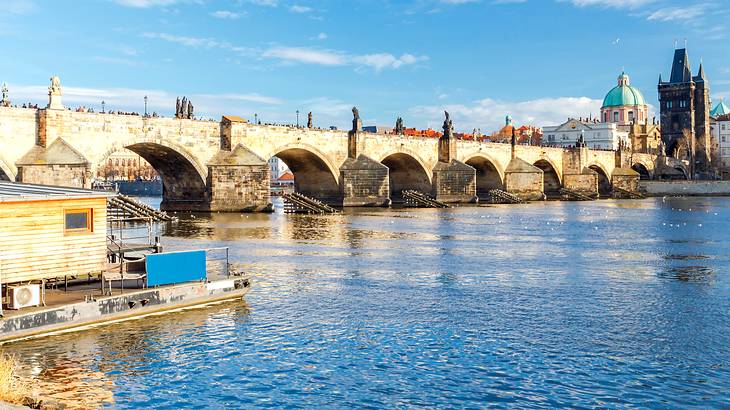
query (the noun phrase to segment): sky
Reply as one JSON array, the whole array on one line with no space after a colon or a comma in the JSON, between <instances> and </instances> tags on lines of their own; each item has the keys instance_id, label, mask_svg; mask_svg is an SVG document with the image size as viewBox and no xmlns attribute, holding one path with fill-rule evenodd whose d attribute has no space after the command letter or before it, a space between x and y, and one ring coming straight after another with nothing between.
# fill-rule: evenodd
<instances>
[{"instance_id":1,"label":"sky","mask_svg":"<svg viewBox=\"0 0 730 410\"><path fill-rule=\"evenodd\" d=\"M624 68L652 108L657 106L656 86L660 72L668 78L675 44L687 45L694 73L702 59L714 102L730 95L730 11L723 0L236 0L0 0L0 81L7 82L12 102L46 104L50 76L60 76L66 107L87 106L100 111L102 99L108 110L144 112L144 95L148 96L149 110L167 116L174 114L176 96L188 96L199 117L219 119L221 115L235 115L275 123L296 123L296 111L300 112L300 123L306 123L306 112L313 112L315 126L349 128L352 106L357 106L365 125L394 125L396 117L402 116L406 127L440 128L444 110L450 111L456 130L470 132L475 128L487 133L500 127L509 113L517 124L556 125L571 117L598 115L603 98Z\"/></svg>"}]
</instances>

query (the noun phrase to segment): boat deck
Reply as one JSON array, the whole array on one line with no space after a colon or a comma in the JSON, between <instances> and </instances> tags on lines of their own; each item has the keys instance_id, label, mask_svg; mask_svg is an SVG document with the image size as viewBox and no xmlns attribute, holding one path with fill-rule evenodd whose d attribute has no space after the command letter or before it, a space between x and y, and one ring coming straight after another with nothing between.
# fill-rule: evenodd
<instances>
[{"instance_id":1,"label":"boat deck","mask_svg":"<svg viewBox=\"0 0 730 410\"><path fill-rule=\"evenodd\" d=\"M125 280L123 290L120 285L120 281L115 281L109 296L109 289L107 284L106 290L106 294L102 291L100 281L95 281L86 283L69 283L67 291L64 291L63 286L45 290L45 305L42 304L36 307L28 307L17 310L8 309L4 307L2 311L5 319L32 313L80 302L90 299L97 299L103 297L120 295L135 292L141 290L137 285L137 280Z\"/></svg>"}]
</instances>

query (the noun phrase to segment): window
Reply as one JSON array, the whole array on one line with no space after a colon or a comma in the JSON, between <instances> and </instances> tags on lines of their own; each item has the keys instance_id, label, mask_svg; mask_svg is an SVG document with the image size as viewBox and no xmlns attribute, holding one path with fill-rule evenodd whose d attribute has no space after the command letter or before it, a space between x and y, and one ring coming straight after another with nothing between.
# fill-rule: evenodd
<instances>
[{"instance_id":1,"label":"window","mask_svg":"<svg viewBox=\"0 0 730 410\"><path fill-rule=\"evenodd\" d=\"M618 122L619 120L619 113L617 112L612 113L614 114L614 118L613 120L614 122Z\"/></svg>"},{"instance_id":2,"label":"window","mask_svg":"<svg viewBox=\"0 0 730 410\"><path fill-rule=\"evenodd\" d=\"M92 209L73 209L73 210L64 210L64 231L68 234L81 234L93 232L93 220L92 216L93 214Z\"/></svg>"},{"instance_id":3,"label":"window","mask_svg":"<svg viewBox=\"0 0 730 410\"><path fill-rule=\"evenodd\" d=\"M634 112L629 110L628 115L629 122L633 122L634 120Z\"/></svg>"},{"instance_id":4,"label":"window","mask_svg":"<svg viewBox=\"0 0 730 410\"><path fill-rule=\"evenodd\" d=\"M724 130L726 129L726 124L722 124L721 129Z\"/></svg>"}]
</instances>

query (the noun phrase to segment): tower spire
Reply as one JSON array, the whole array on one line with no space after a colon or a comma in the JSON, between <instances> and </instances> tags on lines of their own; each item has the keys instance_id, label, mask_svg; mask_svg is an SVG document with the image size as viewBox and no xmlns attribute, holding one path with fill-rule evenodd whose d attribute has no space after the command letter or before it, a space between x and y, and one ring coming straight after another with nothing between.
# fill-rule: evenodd
<instances>
[{"instance_id":1,"label":"tower spire","mask_svg":"<svg viewBox=\"0 0 730 410\"><path fill-rule=\"evenodd\" d=\"M702 62L700 62L700 65L698 75L699 78L704 81L706 80L706 77Z\"/></svg>"}]
</instances>

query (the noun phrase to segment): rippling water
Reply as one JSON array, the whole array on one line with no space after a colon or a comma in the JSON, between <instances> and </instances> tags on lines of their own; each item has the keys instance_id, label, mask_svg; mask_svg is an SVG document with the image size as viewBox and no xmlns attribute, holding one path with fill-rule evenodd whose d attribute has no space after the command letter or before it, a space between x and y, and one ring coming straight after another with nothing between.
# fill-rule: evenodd
<instances>
[{"instance_id":1,"label":"rippling water","mask_svg":"<svg viewBox=\"0 0 730 410\"><path fill-rule=\"evenodd\" d=\"M730 407L730 313L729 241L730 199L666 199L637 201L553 202L514 206L468 207L445 210L360 210L332 216L251 215L225 214L187 216L165 231L166 249L229 246L235 267L256 274L255 288L243 302L228 303L7 346L26 366L26 371L57 396L120 408L355 407L538 407Z\"/></svg>"}]
</instances>

